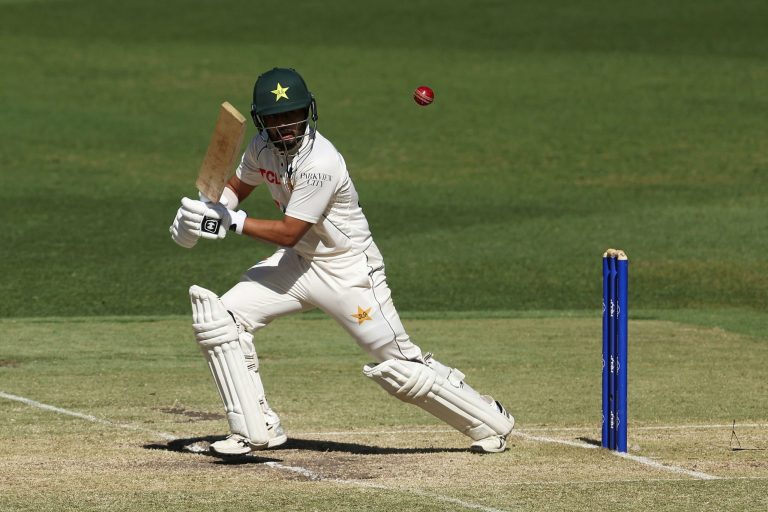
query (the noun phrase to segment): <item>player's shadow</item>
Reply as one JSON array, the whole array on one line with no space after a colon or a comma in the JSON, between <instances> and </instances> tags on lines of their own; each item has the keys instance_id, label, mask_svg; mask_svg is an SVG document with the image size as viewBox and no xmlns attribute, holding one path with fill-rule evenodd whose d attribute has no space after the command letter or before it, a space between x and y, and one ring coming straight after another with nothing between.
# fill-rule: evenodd
<instances>
[{"instance_id":1,"label":"player's shadow","mask_svg":"<svg viewBox=\"0 0 768 512\"><path fill-rule=\"evenodd\" d=\"M363 444L311 439L289 439L286 443L278 448L264 452L254 452L246 456L235 457L220 459L220 463L230 464L280 462L281 459L256 455L261 453L278 456L281 451L289 450L315 451L324 453L331 452L337 452L362 455L417 454L458 452L466 452L466 448L430 447L411 447L407 448L383 447ZM210 444L224 438L220 436L206 436L182 439L175 439L164 444L156 443L143 445L145 449L190 453L220 458L209 451Z\"/></svg>"},{"instance_id":2,"label":"player's shadow","mask_svg":"<svg viewBox=\"0 0 768 512\"><path fill-rule=\"evenodd\" d=\"M282 462L282 459L250 455L244 456L236 456L223 458L211 452L209 449L210 444L224 438L220 436L206 436L204 437L198 437L182 439L176 439L164 444L153 443L144 445L143 448L151 450L161 450L193 454L211 457L217 460L213 463L226 465L247 464L254 464L270 462Z\"/></svg>"},{"instance_id":3,"label":"player's shadow","mask_svg":"<svg viewBox=\"0 0 768 512\"><path fill-rule=\"evenodd\" d=\"M407 454L421 454L436 453L459 452L466 452L467 448L429 447L410 447L406 448L388 447L383 447L363 444L313 439L289 439L287 443L280 448L310 451L327 452L340 452L353 454L370 455Z\"/></svg>"}]
</instances>

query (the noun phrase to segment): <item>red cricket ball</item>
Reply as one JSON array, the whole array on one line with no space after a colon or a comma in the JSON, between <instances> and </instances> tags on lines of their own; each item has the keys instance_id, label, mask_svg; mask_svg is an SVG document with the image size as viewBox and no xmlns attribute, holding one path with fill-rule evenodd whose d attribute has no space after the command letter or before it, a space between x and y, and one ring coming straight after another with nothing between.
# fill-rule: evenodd
<instances>
[{"instance_id":1,"label":"red cricket ball","mask_svg":"<svg viewBox=\"0 0 768 512\"><path fill-rule=\"evenodd\" d=\"M416 88L413 94L414 101L421 106L426 106L430 104L434 101L434 91L430 87L426 86L420 86Z\"/></svg>"}]
</instances>

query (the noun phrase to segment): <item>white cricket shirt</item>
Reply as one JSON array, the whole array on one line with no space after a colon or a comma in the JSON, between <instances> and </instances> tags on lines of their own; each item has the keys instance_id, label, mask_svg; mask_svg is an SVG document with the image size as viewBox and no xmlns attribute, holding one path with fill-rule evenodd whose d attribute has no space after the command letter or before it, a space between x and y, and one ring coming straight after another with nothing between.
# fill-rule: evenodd
<instances>
[{"instance_id":1,"label":"white cricket shirt","mask_svg":"<svg viewBox=\"0 0 768 512\"><path fill-rule=\"evenodd\" d=\"M251 140L236 171L237 177L245 183L253 186L265 184L276 204L286 215L312 223L312 227L294 247L295 251L307 258L320 260L346 255L360 254L371 245L372 240L368 222L358 202L358 195L346 167L343 157L327 139L317 131L313 142L308 135L303 140L300 149L290 160L279 154L269 142L267 132L262 132Z\"/></svg>"}]
</instances>

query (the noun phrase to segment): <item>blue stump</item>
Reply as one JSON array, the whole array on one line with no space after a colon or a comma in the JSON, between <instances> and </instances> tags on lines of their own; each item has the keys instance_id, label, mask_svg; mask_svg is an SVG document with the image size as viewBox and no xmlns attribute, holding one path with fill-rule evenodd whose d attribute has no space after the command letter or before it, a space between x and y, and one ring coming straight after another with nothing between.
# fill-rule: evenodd
<instances>
[{"instance_id":1,"label":"blue stump","mask_svg":"<svg viewBox=\"0 0 768 512\"><path fill-rule=\"evenodd\" d=\"M627 452L627 378L628 278L628 259L623 251L610 249L603 255L603 358L602 381L602 447L623 452Z\"/></svg>"}]
</instances>

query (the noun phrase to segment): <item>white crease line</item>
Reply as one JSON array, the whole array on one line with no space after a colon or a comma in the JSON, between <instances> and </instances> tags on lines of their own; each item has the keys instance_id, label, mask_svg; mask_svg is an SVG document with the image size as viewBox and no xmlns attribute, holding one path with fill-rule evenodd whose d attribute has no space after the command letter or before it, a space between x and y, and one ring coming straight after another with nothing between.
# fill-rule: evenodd
<instances>
[{"instance_id":1,"label":"white crease line","mask_svg":"<svg viewBox=\"0 0 768 512\"><path fill-rule=\"evenodd\" d=\"M540 442L561 444L586 449L595 449L600 448L596 445L588 444L587 443L539 436L533 436L520 431L514 431L510 434L530 440Z\"/></svg>"},{"instance_id":2,"label":"white crease line","mask_svg":"<svg viewBox=\"0 0 768 512\"><path fill-rule=\"evenodd\" d=\"M266 465L282 471L297 473L313 481L319 481L379 489L391 492L403 492L458 505L468 509L481 510L485 512L505 512L505 511L441 495L415 489L390 487L379 484L350 480L326 478L305 468L294 466L288 466L268 461ZM162 438L168 441L174 441L179 438L169 433L160 432L129 424L117 423L90 415L57 407L26 398L0 391L0 398L16 401L41 409L86 420L95 423L123 429L146 432ZM198 452L192 448L191 452Z\"/></svg>"},{"instance_id":3,"label":"white crease line","mask_svg":"<svg viewBox=\"0 0 768 512\"><path fill-rule=\"evenodd\" d=\"M128 430L141 431L155 435L169 441L177 440L171 433L159 432L136 425L117 423L86 414L68 410L39 402L26 398L0 391L0 398L3 398L23 403L30 406L49 411L82 419L95 423Z\"/></svg>"},{"instance_id":4,"label":"white crease line","mask_svg":"<svg viewBox=\"0 0 768 512\"><path fill-rule=\"evenodd\" d=\"M628 426L630 431L659 430L698 430L732 428L734 424L703 424L681 425L670 425ZM527 432L539 431L540 432L560 432L573 431L577 432L586 431L599 431L600 425L595 426L573 427L530 427L523 429ZM748 428L768 428L768 424L752 423L742 424L736 423L735 427Z\"/></svg>"},{"instance_id":5,"label":"white crease line","mask_svg":"<svg viewBox=\"0 0 768 512\"><path fill-rule=\"evenodd\" d=\"M701 480L717 480L721 478L706 473L690 470L680 467L661 463L645 457L615 451L611 451L611 453L619 457L631 460L659 469L676 473L685 474Z\"/></svg>"},{"instance_id":6,"label":"white crease line","mask_svg":"<svg viewBox=\"0 0 768 512\"><path fill-rule=\"evenodd\" d=\"M283 465L277 462L272 461L268 461L263 464L265 465L283 471L293 472L301 475L310 480L314 481L318 481L325 480L324 478L308 469L300 467Z\"/></svg>"},{"instance_id":7,"label":"white crease line","mask_svg":"<svg viewBox=\"0 0 768 512\"><path fill-rule=\"evenodd\" d=\"M706 480L716 480L721 478L705 473L691 470L669 464L664 464L656 461L649 458L611 450L608 450L610 454L637 462L657 469L674 473L687 475L697 479ZM582 442L578 442L540 436L533 436L517 431L513 431L512 434L531 440L549 443L563 444L585 449L595 449L599 446Z\"/></svg>"}]
</instances>

